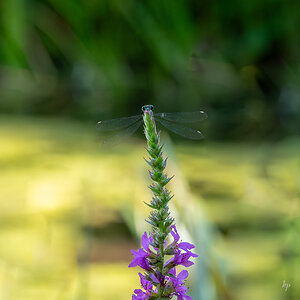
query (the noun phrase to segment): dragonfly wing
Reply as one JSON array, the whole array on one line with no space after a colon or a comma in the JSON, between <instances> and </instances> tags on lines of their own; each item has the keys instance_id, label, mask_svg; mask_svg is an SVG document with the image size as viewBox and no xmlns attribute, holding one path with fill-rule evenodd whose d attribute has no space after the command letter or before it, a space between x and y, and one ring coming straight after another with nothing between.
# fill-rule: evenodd
<instances>
[{"instance_id":1,"label":"dragonfly wing","mask_svg":"<svg viewBox=\"0 0 300 300\"><path fill-rule=\"evenodd\" d=\"M203 138L203 136L201 132L199 131L183 125L181 124L170 122L166 120L161 119L157 119L158 122L171 131L177 134L190 139L199 140Z\"/></svg>"},{"instance_id":2,"label":"dragonfly wing","mask_svg":"<svg viewBox=\"0 0 300 300\"><path fill-rule=\"evenodd\" d=\"M133 124L142 118L142 115L138 115L136 116L126 117L122 118L114 119L103 121L99 121L96 126L96 128L100 131L110 131L122 129L129 126Z\"/></svg>"},{"instance_id":3,"label":"dragonfly wing","mask_svg":"<svg viewBox=\"0 0 300 300\"><path fill-rule=\"evenodd\" d=\"M173 122L186 123L196 122L204 120L208 117L206 113L202 111L197 111L193 112L185 112L165 113L158 113L154 114L154 116L165 120Z\"/></svg>"},{"instance_id":4,"label":"dragonfly wing","mask_svg":"<svg viewBox=\"0 0 300 300\"><path fill-rule=\"evenodd\" d=\"M139 128L142 123L142 120L140 120L127 127L127 128L121 131L120 131L112 136L111 136L103 141L103 145L104 144L107 146L112 146L118 144L131 135Z\"/></svg>"}]
</instances>

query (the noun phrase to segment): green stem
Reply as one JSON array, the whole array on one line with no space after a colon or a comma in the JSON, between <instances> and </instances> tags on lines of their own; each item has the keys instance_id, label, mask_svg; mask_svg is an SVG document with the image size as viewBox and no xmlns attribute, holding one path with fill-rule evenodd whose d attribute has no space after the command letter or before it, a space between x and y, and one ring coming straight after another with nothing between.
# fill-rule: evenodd
<instances>
[{"instance_id":1,"label":"green stem","mask_svg":"<svg viewBox=\"0 0 300 300\"><path fill-rule=\"evenodd\" d=\"M165 259L164 244L166 237L171 230L171 226L174 220L169 215L169 210L168 203L171 198L169 191L164 186L171 180L163 172L166 166L166 160L163 159L162 154L162 147L159 143L159 135L156 130L156 127L152 111L144 114L144 128L148 146L147 150L150 158L147 162L151 167L150 175L153 183L150 187L153 193L151 204L147 204L154 209L150 216L148 221L152 226L153 233L152 234L154 241L154 246L159 249L158 258L158 262L154 269L154 272L158 271L164 279L164 263ZM157 285L158 299L165 299L164 294L165 288L164 283Z\"/></svg>"}]
</instances>

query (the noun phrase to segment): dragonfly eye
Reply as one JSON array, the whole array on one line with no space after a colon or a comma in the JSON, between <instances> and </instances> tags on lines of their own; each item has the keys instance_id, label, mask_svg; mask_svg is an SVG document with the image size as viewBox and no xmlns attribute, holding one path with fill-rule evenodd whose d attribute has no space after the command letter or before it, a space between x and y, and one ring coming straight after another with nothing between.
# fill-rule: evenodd
<instances>
[{"instance_id":1,"label":"dragonfly eye","mask_svg":"<svg viewBox=\"0 0 300 300\"><path fill-rule=\"evenodd\" d=\"M150 105L150 109L151 111L155 108L154 107L153 105Z\"/></svg>"},{"instance_id":2,"label":"dragonfly eye","mask_svg":"<svg viewBox=\"0 0 300 300\"><path fill-rule=\"evenodd\" d=\"M142 111L145 112L146 110L146 106L142 106Z\"/></svg>"}]
</instances>

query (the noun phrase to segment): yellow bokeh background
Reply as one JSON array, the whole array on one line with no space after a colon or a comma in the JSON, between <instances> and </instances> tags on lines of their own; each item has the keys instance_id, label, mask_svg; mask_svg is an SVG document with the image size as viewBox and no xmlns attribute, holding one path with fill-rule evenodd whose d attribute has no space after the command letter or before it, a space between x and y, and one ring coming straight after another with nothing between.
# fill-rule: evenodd
<instances>
[{"instance_id":1,"label":"yellow bokeh background","mask_svg":"<svg viewBox=\"0 0 300 300\"><path fill-rule=\"evenodd\" d=\"M131 259L130 249L139 247L138 240L143 231L149 229L144 221L149 211L142 201L149 201L151 195L147 188L149 181L145 161L144 141L136 138L111 149L102 148L93 128L81 123L61 119L21 118L2 116L0 130L0 215L0 299L130 299L133 290L139 287L137 268L131 270L127 267ZM193 143L178 143L174 146L168 136L164 135L165 155L169 155L168 173L176 176L168 186L175 195L171 203L171 209L182 237L195 243L199 258L194 266L190 268L191 276L188 285L196 300L199 286L212 297L234 299L283 299L292 292L281 288L283 280L294 285L293 294L298 295L297 281L300 275L297 254L299 250L299 183L296 179L299 175L298 141L290 139L272 146L268 144L243 144Z\"/></svg>"}]
</instances>

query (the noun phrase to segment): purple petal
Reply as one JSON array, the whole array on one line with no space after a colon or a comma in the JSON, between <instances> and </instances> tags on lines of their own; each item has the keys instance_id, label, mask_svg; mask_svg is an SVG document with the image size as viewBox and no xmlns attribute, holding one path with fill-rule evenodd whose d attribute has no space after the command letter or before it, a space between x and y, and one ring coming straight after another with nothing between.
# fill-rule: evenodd
<instances>
[{"instance_id":1,"label":"purple petal","mask_svg":"<svg viewBox=\"0 0 300 300\"><path fill-rule=\"evenodd\" d=\"M149 238L149 242L152 243L154 242L154 240L152 236L150 234Z\"/></svg>"},{"instance_id":2,"label":"purple petal","mask_svg":"<svg viewBox=\"0 0 300 300\"><path fill-rule=\"evenodd\" d=\"M140 278L140 282L143 287L144 287L145 284L146 286L146 281L145 277L142 273L138 273L138 274Z\"/></svg>"},{"instance_id":3,"label":"purple petal","mask_svg":"<svg viewBox=\"0 0 300 300\"><path fill-rule=\"evenodd\" d=\"M146 291L150 291L151 292L153 288L153 286L150 281L148 281L144 275L140 273L139 272L140 280L141 284Z\"/></svg>"},{"instance_id":4,"label":"purple petal","mask_svg":"<svg viewBox=\"0 0 300 300\"><path fill-rule=\"evenodd\" d=\"M144 249L148 252L149 252L149 242L150 242L146 232L145 232L142 237L141 239L141 243Z\"/></svg>"},{"instance_id":5,"label":"purple petal","mask_svg":"<svg viewBox=\"0 0 300 300\"><path fill-rule=\"evenodd\" d=\"M186 254L187 254L192 257L198 257L198 255L194 253L193 253L190 251L186 250Z\"/></svg>"},{"instance_id":6,"label":"purple petal","mask_svg":"<svg viewBox=\"0 0 300 300\"><path fill-rule=\"evenodd\" d=\"M154 281L152 282L159 283L159 281L152 272L150 275L150 278Z\"/></svg>"},{"instance_id":7,"label":"purple petal","mask_svg":"<svg viewBox=\"0 0 300 300\"><path fill-rule=\"evenodd\" d=\"M132 300L143 300L147 298L146 292L145 294L141 289L136 289L135 291L134 289L134 293L137 295L132 295Z\"/></svg>"},{"instance_id":8,"label":"purple petal","mask_svg":"<svg viewBox=\"0 0 300 300\"><path fill-rule=\"evenodd\" d=\"M139 248L138 251L136 251L132 249L131 252L132 253L134 257L132 261L128 266L129 267L134 267L138 265L142 266L141 265L141 262L144 267L145 265L146 264L142 262L146 260L145 257L149 256L148 255L143 249ZM149 267L149 263L147 261L146 265L148 263L148 267Z\"/></svg>"},{"instance_id":9,"label":"purple petal","mask_svg":"<svg viewBox=\"0 0 300 300\"><path fill-rule=\"evenodd\" d=\"M175 276L176 276L176 268L172 268L169 272L170 273Z\"/></svg>"},{"instance_id":10,"label":"purple petal","mask_svg":"<svg viewBox=\"0 0 300 300\"><path fill-rule=\"evenodd\" d=\"M127 266L130 267L136 267L138 264L137 259L133 259L132 262Z\"/></svg>"},{"instance_id":11,"label":"purple petal","mask_svg":"<svg viewBox=\"0 0 300 300\"><path fill-rule=\"evenodd\" d=\"M142 248L139 248L137 252L139 257L147 257L148 255L147 251L146 253Z\"/></svg>"},{"instance_id":12,"label":"purple petal","mask_svg":"<svg viewBox=\"0 0 300 300\"><path fill-rule=\"evenodd\" d=\"M177 275L177 279L181 281L181 282L188 277L189 274L187 270L183 270Z\"/></svg>"},{"instance_id":13,"label":"purple petal","mask_svg":"<svg viewBox=\"0 0 300 300\"><path fill-rule=\"evenodd\" d=\"M186 242L182 242L178 244L178 246L179 248L184 250L196 248L195 247L193 244Z\"/></svg>"},{"instance_id":14,"label":"purple petal","mask_svg":"<svg viewBox=\"0 0 300 300\"><path fill-rule=\"evenodd\" d=\"M131 252L132 253L134 257L138 258L139 257L147 257L148 255L147 251L146 253L142 248L140 248L136 251L132 249Z\"/></svg>"},{"instance_id":15,"label":"purple petal","mask_svg":"<svg viewBox=\"0 0 300 300\"><path fill-rule=\"evenodd\" d=\"M183 300L183 296L179 294L175 294L177 295L177 300Z\"/></svg>"},{"instance_id":16,"label":"purple petal","mask_svg":"<svg viewBox=\"0 0 300 300\"><path fill-rule=\"evenodd\" d=\"M172 225L171 228L175 231L171 231L171 234L176 242L180 239L180 237L178 233L175 225Z\"/></svg>"},{"instance_id":17,"label":"purple petal","mask_svg":"<svg viewBox=\"0 0 300 300\"><path fill-rule=\"evenodd\" d=\"M149 265L149 261L148 263L147 259L141 259L140 264L139 262L139 266L145 270L149 270L150 266Z\"/></svg>"},{"instance_id":18,"label":"purple petal","mask_svg":"<svg viewBox=\"0 0 300 300\"><path fill-rule=\"evenodd\" d=\"M184 293L185 295L187 291L187 287L183 285L180 285L180 286L176 288L176 291L184 296Z\"/></svg>"},{"instance_id":19,"label":"purple petal","mask_svg":"<svg viewBox=\"0 0 300 300\"><path fill-rule=\"evenodd\" d=\"M134 293L138 295L141 295L146 294L140 289L136 289L135 288Z\"/></svg>"},{"instance_id":20,"label":"purple petal","mask_svg":"<svg viewBox=\"0 0 300 300\"><path fill-rule=\"evenodd\" d=\"M185 261L179 264L182 265L186 267L189 267L193 265L194 263L190 261Z\"/></svg>"},{"instance_id":21,"label":"purple petal","mask_svg":"<svg viewBox=\"0 0 300 300\"><path fill-rule=\"evenodd\" d=\"M137 251L136 251L133 249L131 249L131 252L135 258L136 257L139 256Z\"/></svg>"},{"instance_id":22,"label":"purple petal","mask_svg":"<svg viewBox=\"0 0 300 300\"><path fill-rule=\"evenodd\" d=\"M134 259L132 259L134 260L130 263L128 267L132 267L139 266L144 269L147 270L149 270L150 266L149 267L149 263L146 258L140 257Z\"/></svg>"}]
</instances>

